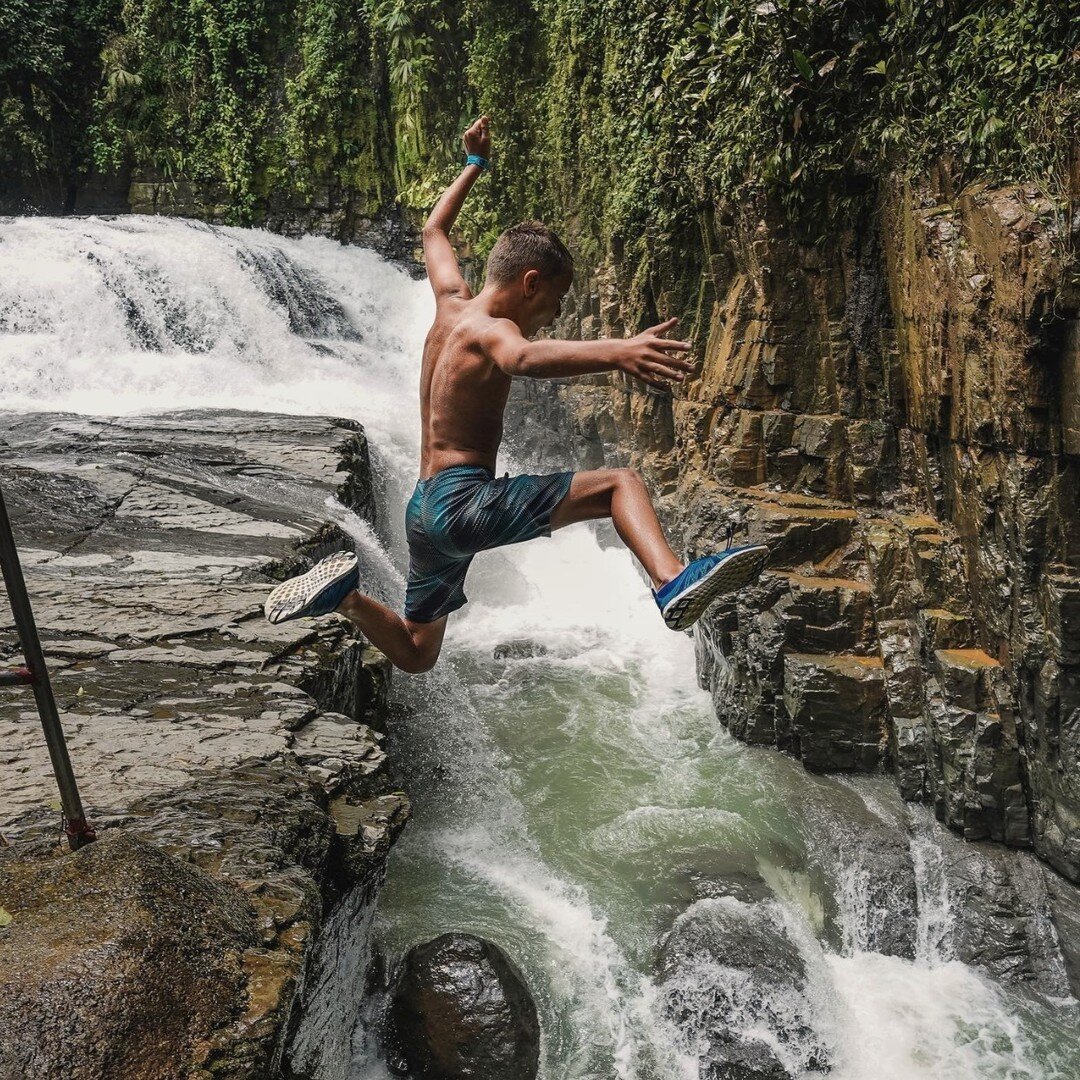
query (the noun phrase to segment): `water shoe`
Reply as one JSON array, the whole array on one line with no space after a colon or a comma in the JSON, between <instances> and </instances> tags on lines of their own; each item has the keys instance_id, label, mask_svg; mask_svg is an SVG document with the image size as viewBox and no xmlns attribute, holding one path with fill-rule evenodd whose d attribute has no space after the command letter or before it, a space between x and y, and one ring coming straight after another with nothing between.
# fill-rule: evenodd
<instances>
[{"instance_id":1,"label":"water shoe","mask_svg":"<svg viewBox=\"0 0 1080 1080\"><path fill-rule=\"evenodd\" d=\"M291 619L327 614L335 610L348 593L357 586L359 575L357 556L351 552L338 551L323 559L310 570L279 585L269 594L264 606L265 617L272 623L280 623Z\"/></svg>"},{"instance_id":2,"label":"water shoe","mask_svg":"<svg viewBox=\"0 0 1080 1080\"><path fill-rule=\"evenodd\" d=\"M654 597L668 627L674 630L686 630L698 620L713 601L724 594L739 590L754 581L764 568L768 555L768 548L764 545L749 545L702 557L689 564L678 576L654 591Z\"/></svg>"}]
</instances>

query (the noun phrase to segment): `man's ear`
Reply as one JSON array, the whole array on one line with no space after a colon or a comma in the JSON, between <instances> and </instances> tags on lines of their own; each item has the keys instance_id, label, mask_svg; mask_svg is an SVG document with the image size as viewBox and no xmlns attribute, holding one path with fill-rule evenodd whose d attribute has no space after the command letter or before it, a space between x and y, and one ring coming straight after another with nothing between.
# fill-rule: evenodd
<instances>
[{"instance_id":1,"label":"man's ear","mask_svg":"<svg viewBox=\"0 0 1080 1080\"><path fill-rule=\"evenodd\" d=\"M527 299L533 297L536 293L540 283L541 276L538 270L534 269L530 269L524 273L522 280L523 294Z\"/></svg>"}]
</instances>

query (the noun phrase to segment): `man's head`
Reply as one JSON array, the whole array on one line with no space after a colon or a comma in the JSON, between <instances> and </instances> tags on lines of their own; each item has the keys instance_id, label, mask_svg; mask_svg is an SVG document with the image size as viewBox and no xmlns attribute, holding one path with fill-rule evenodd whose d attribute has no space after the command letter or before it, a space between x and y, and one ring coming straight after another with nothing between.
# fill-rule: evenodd
<instances>
[{"instance_id":1,"label":"man's head","mask_svg":"<svg viewBox=\"0 0 1080 1080\"><path fill-rule=\"evenodd\" d=\"M554 321L561 311L560 301L573 283L573 259L566 247L554 232L537 220L514 225L502 233L490 253L487 264L486 285L506 293L519 314L518 321L523 333L528 336Z\"/></svg>"}]
</instances>

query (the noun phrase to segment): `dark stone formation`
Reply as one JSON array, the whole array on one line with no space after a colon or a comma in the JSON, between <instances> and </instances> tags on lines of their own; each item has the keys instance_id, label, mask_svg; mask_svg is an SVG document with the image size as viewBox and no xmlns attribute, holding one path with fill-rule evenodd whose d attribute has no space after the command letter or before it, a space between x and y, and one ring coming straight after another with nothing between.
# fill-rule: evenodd
<instances>
[{"instance_id":1,"label":"dark stone formation","mask_svg":"<svg viewBox=\"0 0 1080 1080\"><path fill-rule=\"evenodd\" d=\"M201 1044L211 1039L222 1016L239 1015L247 1007L246 953L260 941L256 913L244 893L132 836L110 835L66 858L44 851L29 859L15 847L0 852L0 902L11 920L0 932L0 1071L3 1080L62 1076L69 1080L184 1080Z\"/></svg>"},{"instance_id":2,"label":"dark stone formation","mask_svg":"<svg viewBox=\"0 0 1080 1080\"><path fill-rule=\"evenodd\" d=\"M698 902L678 920L663 945L660 958L660 982L669 1016L699 1047L704 1045L700 1075L707 1080L781 1080L829 1069L829 1050L811 1026L811 1009L805 996L807 970L796 946L785 929L779 906L770 901L745 903L729 896ZM767 1030L776 1044L771 1046L754 1033Z\"/></svg>"},{"instance_id":3,"label":"dark stone formation","mask_svg":"<svg viewBox=\"0 0 1080 1080\"><path fill-rule=\"evenodd\" d=\"M943 878L952 918L951 933L944 943L946 956L976 967L1001 984L1030 987L1050 997L1067 997L1076 981L1075 959L1080 941L1080 928L1075 923L1080 907L1077 892L1027 853L1012 853L1000 846L988 843L967 844L948 834L940 836Z\"/></svg>"},{"instance_id":4,"label":"dark stone formation","mask_svg":"<svg viewBox=\"0 0 1080 1080\"><path fill-rule=\"evenodd\" d=\"M879 808L884 817L870 810L860 790L824 782L809 791L800 816L800 828L806 844L808 867L815 892L823 898L825 938L837 952L870 951L914 960L917 942L918 890L911 851L911 834L903 805L896 797L894 805ZM883 784L863 780L871 803L881 802Z\"/></svg>"},{"instance_id":5,"label":"dark stone formation","mask_svg":"<svg viewBox=\"0 0 1080 1080\"><path fill-rule=\"evenodd\" d=\"M406 1068L415 1080L533 1080L537 1073L539 1058L539 1023L536 1008L521 974L497 945L465 934L449 933L410 950L394 989L389 1012L389 1043L400 1059L399 1067Z\"/></svg>"},{"instance_id":6,"label":"dark stone formation","mask_svg":"<svg viewBox=\"0 0 1080 1080\"><path fill-rule=\"evenodd\" d=\"M524 638L518 638L501 643L494 648L493 655L494 660L521 659L533 658L546 655L549 650L541 643Z\"/></svg>"}]
</instances>

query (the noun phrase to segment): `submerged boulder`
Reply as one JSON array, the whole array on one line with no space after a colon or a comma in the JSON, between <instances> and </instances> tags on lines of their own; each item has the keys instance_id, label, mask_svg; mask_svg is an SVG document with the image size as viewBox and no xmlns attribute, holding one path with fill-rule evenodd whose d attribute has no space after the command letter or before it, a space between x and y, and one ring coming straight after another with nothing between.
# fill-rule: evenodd
<instances>
[{"instance_id":1,"label":"submerged boulder","mask_svg":"<svg viewBox=\"0 0 1080 1080\"><path fill-rule=\"evenodd\" d=\"M520 971L495 944L467 934L449 933L410 950L393 991L389 1014L389 1041L399 1066L417 1080L534 1080L539 1060L539 1024L536 1007Z\"/></svg>"},{"instance_id":2,"label":"submerged boulder","mask_svg":"<svg viewBox=\"0 0 1080 1080\"><path fill-rule=\"evenodd\" d=\"M496 646L493 652L493 659L500 660L528 659L548 655L548 648L541 643L528 638L515 638L503 642Z\"/></svg>"},{"instance_id":3,"label":"submerged boulder","mask_svg":"<svg viewBox=\"0 0 1080 1080\"><path fill-rule=\"evenodd\" d=\"M806 991L806 967L797 945L786 931L780 906L772 901L745 903L730 896L698 901L677 920L662 949L660 980L668 1013L683 1034L684 1048L698 1057L702 1080L784 1080L828 1069L828 1051L813 1027Z\"/></svg>"}]
</instances>

